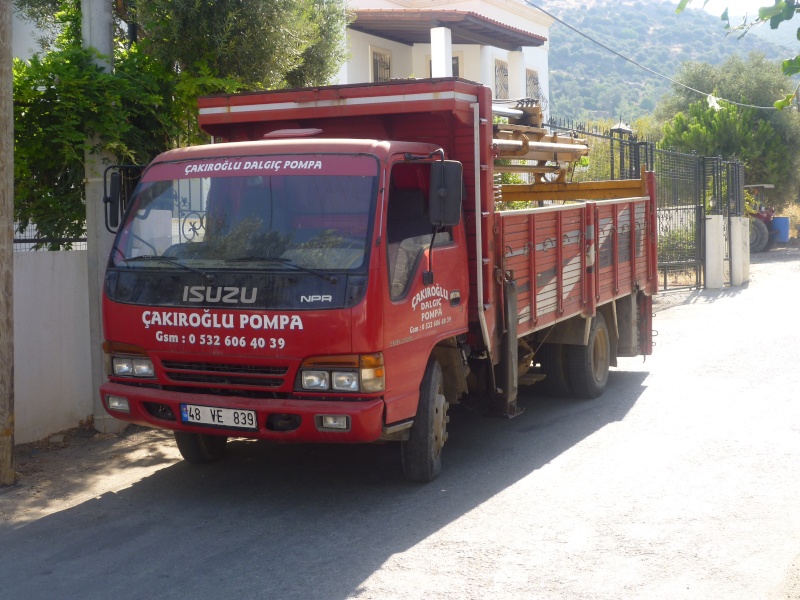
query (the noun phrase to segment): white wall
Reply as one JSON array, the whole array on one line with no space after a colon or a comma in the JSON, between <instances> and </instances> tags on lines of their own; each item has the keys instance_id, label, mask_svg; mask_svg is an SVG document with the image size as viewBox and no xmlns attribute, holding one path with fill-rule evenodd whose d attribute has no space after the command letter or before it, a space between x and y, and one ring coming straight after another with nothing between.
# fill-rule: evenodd
<instances>
[{"instance_id":1,"label":"white wall","mask_svg":"<svg viewBox=\"0 0 800 600\"><path fill-rule=\"evenodd\" d=\"M337 83L363 83L371 81L371 73L372 69L370 47L374 46L391 52L391 78L407 78L413 76L420 79L427 75L415 73L412 57L412 47L357 31L348 30L348 42L349 58L346 65L340 71Z\"/></svg>"},{"instance_id":2,"label":"white wall","mask_svg":"<svg viewBox=\"0 0 800 600\"><path fill-rule=\"evenodd\" d=\"M13 256L14 324L15 443L24 443L38 440L58 431L74 427L93 413L93 399L96 392L91 385L89 337L88 280L86 251L65 252L15 252Z\"/></svg>"}]
</instances>

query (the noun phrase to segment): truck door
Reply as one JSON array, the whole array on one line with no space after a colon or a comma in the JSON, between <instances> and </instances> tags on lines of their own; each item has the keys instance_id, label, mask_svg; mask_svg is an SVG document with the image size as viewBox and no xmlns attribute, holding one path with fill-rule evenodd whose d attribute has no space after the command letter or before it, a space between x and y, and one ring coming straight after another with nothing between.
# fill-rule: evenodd
<instances>
[{"instance_id":1,"label":"truck door","mask_svg":"<svg viewBox=\"0 0 800 600\"><path fill-rule=\"evenodd\" d=\"M443 339L465 331L467 324L467 306L468 284L463 225L435 230L428 212L430 176L430 163L395 163L391 169L384 230L386 271L384 275L385 296L384 309L385 358L387 369L387 424L415 415L419 387L428 358L434 345Z\"/></svg>"}]
</instances>

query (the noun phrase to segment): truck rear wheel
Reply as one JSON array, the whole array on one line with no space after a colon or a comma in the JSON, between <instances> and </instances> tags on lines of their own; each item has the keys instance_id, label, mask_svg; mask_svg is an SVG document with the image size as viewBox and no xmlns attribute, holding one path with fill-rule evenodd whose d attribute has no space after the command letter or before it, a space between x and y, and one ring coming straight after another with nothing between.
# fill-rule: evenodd
<instances>
[{"instance_id":1,"label":"truck rear wheel","mask_svg":"<svg viewBox=\"0 0 800 600\"><path fill-rule=\"evenodd\" d=\"M191 433L179 431L174 431L174 436L180 453L185 460L194 464L203 464L215 461L224 455L227 442L227 437L221 436Z\"/></svg>"},{"instance_id":2,"label":"truck rear wheel","mask_svg":"<svg viewBox=\"0 0 800 600\"><path fill-rule=\"evenodd\" d=\"M545 378L540 384L543 391L547 394L556 397L566 397L571 395L572 393L567 366L566 349L566 345L562 344L553 344L545 343L541 347L538 353L544 374Z\"/></svg>"},{"instance_id":3,"label":"truck rear wheel","mask_svg":"<svg viewBox=\"0 0 800 600\"><path fill-rule=\"evenodd\" d=\"M605 389L607 384L610 364L610 341L609 332L602 314L598 313L592 320L587 346L571 345L567 347L567 368L574 395L580 398L593 399L599 397Z\"/></svg>"},{"instance_id":4,"label":"truck rear wheel","mask_svg":"<svg viewBox=\"0 0 800 600\"><path fill-rule=\"evenodd\" d=\"M447 413L449 405L445 397L442 370L437 360L430 359L426 368L420 388L418 408L408 440L401 442L401 453L403 472L408 479L418 482L430 482L438 476L441 470L441 452L447 437L447 424L449 420Z\"/></svg>"}]
</instances>

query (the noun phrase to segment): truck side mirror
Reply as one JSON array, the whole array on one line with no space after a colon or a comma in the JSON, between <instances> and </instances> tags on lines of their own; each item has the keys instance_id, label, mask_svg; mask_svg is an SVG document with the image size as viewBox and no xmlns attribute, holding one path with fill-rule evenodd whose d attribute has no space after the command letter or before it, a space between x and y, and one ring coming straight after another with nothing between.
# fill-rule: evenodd
<instances>
[{"instance_id":1,"label":"truck side mirror","mask_svg":"<svg viewBox=\"0 0 800 600\"><path fill-rule=\"evenodd\" d=\"M103 199L107 206L107 216L108 226L115 228L119 226L120 206L120 199L121 177L119 171L113 171L109 177L110 181L109 190L109 195Z\"/></svg>"},{"instance_id":2,"label":"truck side mirror","mask_svg":"<svg viewBox=\"0 0 800 600\"><path fill-rule=\"evenodd\" d=\"M431 171L429 205L429 213L431 224L438 227L455 226L460 222L461 214L463 171L462 164L457 161L435 161L431 166Z\"/></svg>"}]
</instances>

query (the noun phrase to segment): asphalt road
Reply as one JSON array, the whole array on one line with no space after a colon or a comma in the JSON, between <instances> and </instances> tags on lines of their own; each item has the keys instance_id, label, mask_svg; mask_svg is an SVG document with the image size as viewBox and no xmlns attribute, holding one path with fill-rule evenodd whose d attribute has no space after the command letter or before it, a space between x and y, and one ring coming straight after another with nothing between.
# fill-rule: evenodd
<instances>
[{"instance_id":1,"label":"asphalt road","mask_svg":"<svg viewBox=\"0 0 800 600\"><path fill-rule=\"evenodd\" d=\"M779 249L756 259L748 288L664 294L655 321L657 348L649 359L626 359L611 375L608 391L596 401L558 401L523 391L525 412L514 420L489 419L454 408L441 478L425 486L403 481L396 446L275 446L252 442L231 442L226 460L202 468L180 462L172 444L157 432L139 431L115 438L78 436L64 449L27 448L20 460L21 483L0 493L0 597L6 599L129 598L402 599L659 598L800 598L800 345L797 303L800 296L800 250Z\"/></svg>"}]
</instances>

